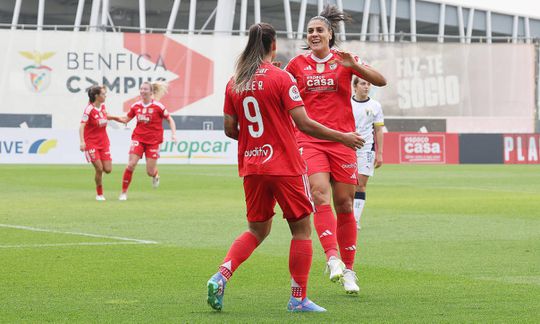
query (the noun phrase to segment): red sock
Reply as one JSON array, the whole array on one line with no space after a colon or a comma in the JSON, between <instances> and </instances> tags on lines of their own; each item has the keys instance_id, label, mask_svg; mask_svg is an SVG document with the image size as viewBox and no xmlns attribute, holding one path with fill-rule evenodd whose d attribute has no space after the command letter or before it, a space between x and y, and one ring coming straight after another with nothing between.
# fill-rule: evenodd
<instances>
[{"instance_id":1,"label":"red sock","mask_svg":"<svg viewBox=\"0 0 540 324\"><path fill-rule=\"evenodd\" d=\"M312 240L291 240L289 259L289 268L291 276L291 289L293 297L304 299L307 294L307 285L312 259Z\"/></svg>"},{"instance_id":2,"label":"red sock","mask_svg":"<svg viewBox=\"0 0 540 324\"><path fill-rule=\"evenodd\" d=\"M133 171L126 168L123 175L122 188L122 192L127 192L129 186L132 178Z\"/></svg>"},{"instance_id":3,"label":"red sock","mask_svg":"<svg viewBox=\"0 0 540 324\"><path fill-rule=\"evenodd\" d=\"M337 238L339 245L341 257L342 260L346 266L346 268L351 270L353 269L356 252L357 232L356 221L354 217L354 213L353 212L349 213L343 213L337 214Z\"/></svg>"},{"instance_id":4,"label":"red sock","mask_svg":"<svg viewBox=\"0 0 540 324\"><path fill-rule=\"evenodd\" d=\"M102 185L97 185L96 188L97 195L103 195L103 189Z\"/></svg>"},{"instance_id":5,"label":"red sock","mask_svg":"<svg viewBox=\"0 0 540 324\"><path fill-rule=\"evenodd\" d=\"M332 256L338 256L337 250L336 227L336 220L333 213L332 209L330 205L319 205L321 206L316 206L316 210L314 214L314 226L317 232L320 241L327 258L328 259Z\"/></svg>"},{"instance_id":6,"label":"red sock","mask_svg":"<svg viewBox=\"0 0 540 324\"><path fill-rule=\"evenodd\" d=\"M219 269L221 273L227 280L231 277L234 272L244 261L248 259L259 243L256 237L251 233L251 232L247 231L242 234L238 236L231 246L222 264Z\"/></svg>"}]
</instances>

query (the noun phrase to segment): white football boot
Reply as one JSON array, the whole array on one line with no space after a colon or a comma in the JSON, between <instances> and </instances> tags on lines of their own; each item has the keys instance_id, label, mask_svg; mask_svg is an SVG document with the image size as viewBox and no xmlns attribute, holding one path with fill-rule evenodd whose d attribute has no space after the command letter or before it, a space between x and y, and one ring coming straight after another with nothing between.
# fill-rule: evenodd
<instances>
[{"instance_id":1,"label":"white football boot","mask_svg":"<svg viewBox=\"0 0 540 324\"><path fill-rule=\"evenodd\" d=\"M154 189L159 187L160 182L160 178L159 175L154 176L156 177L152 177L152 185Z\"/></svg>"},{"instance_id":2,"label":"white football boot","mask_svg":"<svg viewBox=\"0 0 540 324\"><path fill-rule=\"evenodd\" d=\"M121 193L119 197L119 200L122 201L126 201L127 199L127 193Z\"/></svg>"},{"instance_id":3,"label":"white football boot","mask_svg":"<svg viewBox=\"0 0 540 324\"><path fill-rule=\"evenodd\" d=\"M346 268L343 272L343 277L341 281L346 293L349 294L358 294L360 289L357 283L358 279L355 272L351 270L347 269Z\"/></svg>"},{"instance_id":4,"label":"white football boot","mask_svg":"<svg viewBox=\"0 0 540 324\"><path fill-rule=\"evenodd\" d=\"M332 282L336 282L340 281L344 274L345 266L345 265L341 260L334 256L333 256L331 257L330 257L327 263L326 270L325 272L329 272L329 278Z\"/></svg>"},{"instance_id":5,"label":"white football boot","mask_svg":"<svg viewBox=\"0 0 540 324\"><path fill-rule=\"evenodd\" d=\"M104 201L107 199L102 195L97 195L96 197L96 201Z\"/></svg>"}]
</instances>

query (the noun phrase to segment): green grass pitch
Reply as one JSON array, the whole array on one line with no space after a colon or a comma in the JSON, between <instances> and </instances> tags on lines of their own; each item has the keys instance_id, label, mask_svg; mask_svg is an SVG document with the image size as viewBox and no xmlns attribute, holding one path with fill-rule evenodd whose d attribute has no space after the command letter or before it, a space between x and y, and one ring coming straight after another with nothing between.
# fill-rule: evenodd
<instances>
[{"instance_id":1,"label":"green grass pitch","mask_svg":"<svg viewBox=\"0 0 540 324\"><path fill-rule=\"evenodd\" d=\"M128 202L117 201L124 166L115 165L112 174L104 177L106 202L95 202L92 166L25 166L1 165L0 171L0 322L110 323L289 322L344 323L348 322L421 323L538 323L540 319L540 166L467 165L449 166L383 166L369 182L363 229L359 232L357 267L361 290L358 297L347 296L339 285L330 283L324 273L324 259L320 244L314 235L314 256L308 296L329 311L323 314L290 314L285 310L289 295L288 254L290 234L278 208L271 235L239 269L228 284L222 313L213 311L206 305L206 281L214 273L234 238L246 228L242 183L234 166L160 166L161 187L154 191L142 165L135 171Z\"/></svg>"}]
</instances>

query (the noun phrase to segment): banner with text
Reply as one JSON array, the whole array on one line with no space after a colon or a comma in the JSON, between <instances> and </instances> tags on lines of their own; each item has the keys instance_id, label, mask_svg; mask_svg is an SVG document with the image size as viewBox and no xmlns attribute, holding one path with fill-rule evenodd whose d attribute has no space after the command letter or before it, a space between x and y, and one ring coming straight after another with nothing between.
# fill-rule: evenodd
<instances>
[{"instance_id":1,"label":"banner with text","mask_svg":"<svg viewBox=\"0 0 540 324\"><path fill-rule=\"evenodd\" d=\"M3 128L0 133L0 163L42 164L80 164L87 163L83 154L79 149L79 140L77 131L42 129L19 129ZM169 131L165 131L165 139L160 148L159 164L237 164L237 142L229 138L221 131L177 131L177 142L171 142ZM131 141L131 130L109 130L110 147L113 163L125 164L128 160L128 154Z\"/></svg>"},{"instance_id":2,"label":"banner with text","mask_svg":"<svg viewBox=\"0 0 540 324\"><path fill-rule=\"evenodd\" d=\"M174 116L222 116L223 96L225 86L233 72L235 61L247 42L244 36L182 35L86 32L0 30L3 46L0 56L0 95L4 101L0 108L0 119L17 114L17 120L25 114L35 116L51 116L53 129L76 129L87 100L86 89L93 84L104 84L109 91L106 103L110 114L123 115L132 103L138 99L139 87L143 81L163 80L169 83L169 93L161 100ZM357 41L348 41L341 44L341 48L352 52L382 72L388 81L388 86L381 88L373 87L371 96L381 102L387 118L402 119L442 118L446 121L446 132L490 133L533 133L535 123L535 79L534 46L529 44L450 44L428 43L369 43ZM278 39L278 59L284 63L302 51L303 41Z\"/></svg>"}]
</instances>

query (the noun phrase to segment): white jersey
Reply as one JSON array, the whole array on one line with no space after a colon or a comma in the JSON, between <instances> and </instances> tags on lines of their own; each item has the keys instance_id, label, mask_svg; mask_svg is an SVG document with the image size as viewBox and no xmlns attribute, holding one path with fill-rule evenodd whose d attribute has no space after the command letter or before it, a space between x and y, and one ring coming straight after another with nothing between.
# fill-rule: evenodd
<instances>
[{"instance_id":1,"label":"white jersey","mask_svg":"<svg viewBox=\"0 0 540 324\"><path fill-rule=\"evenodd\" d=\"M384 117L381 105L379 102L371 98L364 101L357 101L354 96L351 99L354 118L355 119L356 131L365 141L365 145L358 151L375 151L374 140L374 126L384 126Z\"/></svg>"}]
</instances>

